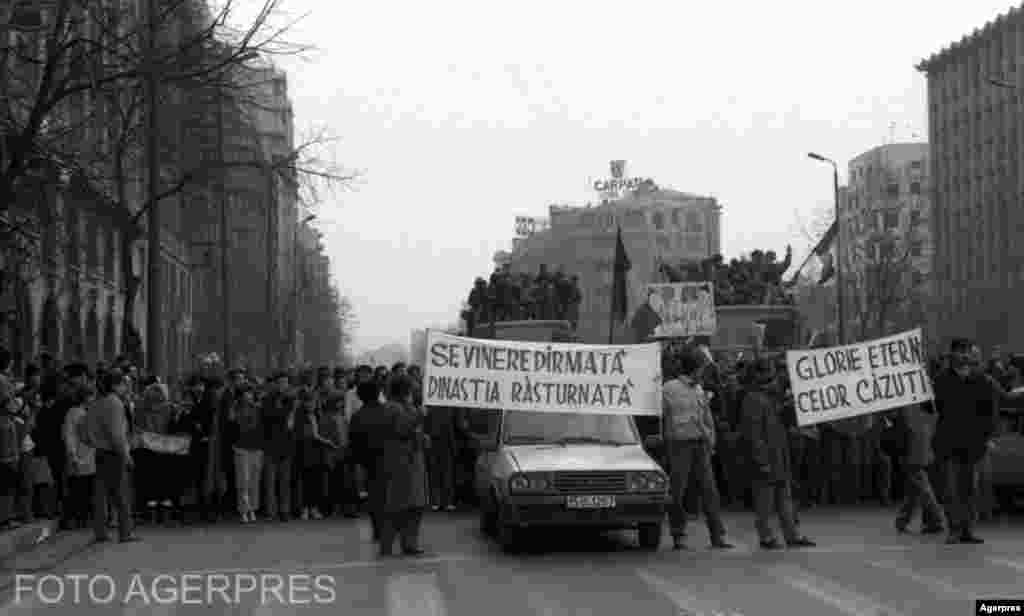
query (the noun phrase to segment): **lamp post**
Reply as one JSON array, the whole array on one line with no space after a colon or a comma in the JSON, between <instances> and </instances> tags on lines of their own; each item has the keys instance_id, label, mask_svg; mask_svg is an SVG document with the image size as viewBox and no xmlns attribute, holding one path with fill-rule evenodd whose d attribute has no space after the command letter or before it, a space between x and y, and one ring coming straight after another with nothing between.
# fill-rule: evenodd
<instances>
[{"instance_id":1,"label":"lamp post","mask_svg":"<svg viewBox=\"0 0 1024 616\"><path fill-rule=\"evenodd\" d=\"M298 352L299 326L299 308L300 288L299 284L300 274L299 252L298 248L299 242L299 232L300 228L317 218L316 214L309 214L300 220L295 228L293 243L293 264L294 270L293 274L294 278L292 315L293 315L292 330L292 351L295 363L298 364L299 360Z\"/></svg>"},{"instance_id":2,"label":"lamp post","mask_svg":"<svg viewBox=\"0 0 1024 616\"><path fill-rule=\"evenodd\" d=\"M834 199L834 215L836 227L836 256L834 264L836 280L837 317L838 343L841 345L846 343L845 330L845 322L844 287L842 259L842 247L840 201L838 173L838 164L834 161L817 153L811 152L807 156L814 160L830 164L833 169Z\"/></svg>"}]
</instances>

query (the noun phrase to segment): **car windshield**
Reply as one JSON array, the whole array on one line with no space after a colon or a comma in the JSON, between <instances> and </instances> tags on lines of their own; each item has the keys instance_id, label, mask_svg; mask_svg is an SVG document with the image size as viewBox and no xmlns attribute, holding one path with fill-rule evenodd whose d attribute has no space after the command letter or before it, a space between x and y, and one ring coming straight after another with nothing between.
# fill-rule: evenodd
<instances>
[{"instance_id":1,"label":"car windshield","mask_svg":"<svg viewBox=\"0 0 1024 616\"><path fill-rule=\"evenodd\" d=\"M584 444L588 443L622 445L638 444L638 436L629 416L616 415L511 411L506 411L503 423L503 441L507 444Z\"/></svg>"}]
</instances>

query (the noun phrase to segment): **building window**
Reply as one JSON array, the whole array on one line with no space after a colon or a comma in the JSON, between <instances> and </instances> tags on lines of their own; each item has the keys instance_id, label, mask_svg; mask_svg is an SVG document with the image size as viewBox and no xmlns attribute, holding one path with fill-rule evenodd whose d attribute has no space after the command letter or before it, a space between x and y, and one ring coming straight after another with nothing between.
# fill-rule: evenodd
<instances>
[{"instance_id":1,"label":"building window","mask_svg":"<svg viewBox=\"0 0 1024 616\"><path fill-rule=\"evenodd\" d=\"M910 185L910 193L913 195L921 195L921 186L920 182L912 182Z\"/></svg>"},{"instance_id":2,"label":"building window","mask_svg":"<svg viewBox=\"0 0 1024 616\"><path fill-rule=\"evenodd\" d=\"M671 213L671 217L672 225L676 227L681 227L682 223L681 211L678 209L674 209Z\"/></svg>"},{"instance_id":3,"label":"building window","mask_svg":"<svg viewBox=\"0 0 1024 616\"><path fill-rule=\"evenodd\" d=\"M888 198L894 198L899 196L899 185L896 183L889 183L886 190Z\"/></svg>"},{"instance_id":4,"label":"building window","mask_svg":"<svg viewBox=\"0 0 1024 616\"><path fill-rule=\"evenodd\" d=\"M914 210L910 212L910 226L915 227L919 226L921 222L921 212L918 210Z\"/></svg>"},{"instance_id":5,"label":"building window","mask_svg":"<svg viewBox=\"0 0 1024 616\"><path fill-rule=\"evenodd\" d=\"M686 230L692 232L698 233L703 232L703 228L701 224L700 218L697 212L691 211L686 213Z\"/></svg>"},{"instance_id":6,"label":"building window","mask_svg":"<svg viewBox=\"0 0 1024 616\"><path fill-rule=\"evenodd\" d=\"M919 160L917 161L912 161L910 165L911 169L916 171L920 171L923 167L923 162Z\"/></svg>"},{"instance_id":7,"label":"building window","mask_svg":"<svg viewBox=\"0 0 1024 616\"><path fill-rule=\"evenodd\" d=\"M919 241L914 241L911 245L911 256L916 257L921 257L923 253L923 242Z\"/></svg>"}]
</instances>

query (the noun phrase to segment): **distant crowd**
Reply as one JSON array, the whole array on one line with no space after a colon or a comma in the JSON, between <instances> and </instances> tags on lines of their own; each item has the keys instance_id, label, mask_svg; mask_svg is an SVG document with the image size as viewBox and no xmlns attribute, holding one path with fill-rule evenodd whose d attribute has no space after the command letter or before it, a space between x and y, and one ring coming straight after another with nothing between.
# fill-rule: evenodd
<instances>
[{"instance_id":1,"label":"distant crowd","mask_svg":"<svg viewBox=\"0 0 1024 616\"><path fill-rule=\"evenodd\" d=\"M542 264L534 277L526 273L514 274L508 264L496 269L488 280L481 277L476 279L467 299L468 308L462 316L469 325L494 321L535 320L566 320L575 325L579 317L579 305L582 299L578 275L569 276L562 271L549 272L547 266Z\"/></svg>"},{"instance_id":2,"label":"distant crowd","mask_svg":"<svg viewBox=\"0 0 1024 616\"><path fill-rule=\"evenodd\" d=\"M381 406L413 409L420 421L412 427L431 441L429 451L424 449L422 508L451 510L470 501L473 442L457 414L441 411L427 415L422 406L420 368L403 365L280 372L262 380L239 369L220 375L192 375L173 391L157 377L143 375L129 360L121 359L111 365L69 364L59 368L48 358L27 367L20 382L11 378L11 353L0 348L0 521L7 529L41 518L59 519L62 529L84 528L91 523L99 540L106 540L110 528L118 528L121 541L134 541L136 524L189 524L231 519L243 522L359 516L371 495L367 477L377 445L356 425L368 386Z\"/></svg>"}]
</instances>

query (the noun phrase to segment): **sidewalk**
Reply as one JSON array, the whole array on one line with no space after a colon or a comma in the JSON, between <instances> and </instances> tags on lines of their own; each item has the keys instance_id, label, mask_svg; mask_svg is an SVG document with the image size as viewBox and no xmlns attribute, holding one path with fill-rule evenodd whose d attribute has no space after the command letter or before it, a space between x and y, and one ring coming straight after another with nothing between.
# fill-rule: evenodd
<instances>
[{"instance_id":1,"label":"sidewalk","mask_svg":"<svg viewBox=\"0 0 1024 616\"><path fill-rule=\"evenodd\" d=\"M0 563L4 563L17 554L31 549L55 535L58 529L58 521L44 519L25 524L17 528L0 532Z\"/></svg>"},{"instance_id":2,"label":"sidewalk","mask_svg":"<svg viewBox=\"0 0 1024 616\"><path fill-rule=\"evenodd\" d=\"M58 531L58 520L40 520L0 534L0 590L10 587L14 582L16 573L34 573L51 569L67 559L92 545L92 531Z\"/></svg>"}]
</instances>

